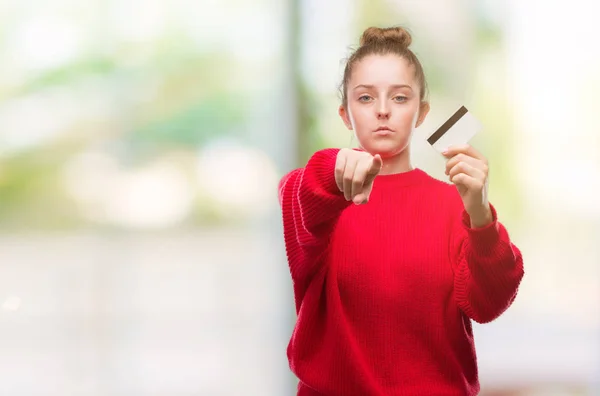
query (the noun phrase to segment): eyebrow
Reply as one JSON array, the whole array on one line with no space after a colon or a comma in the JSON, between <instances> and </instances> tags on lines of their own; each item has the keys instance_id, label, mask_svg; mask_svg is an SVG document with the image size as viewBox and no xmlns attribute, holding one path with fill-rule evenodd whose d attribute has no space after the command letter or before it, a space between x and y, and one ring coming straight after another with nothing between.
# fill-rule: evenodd
<instances>
[{"instance_id":1,"label":"eyebrow","mask_svg":"<svg viewBox=\"0 0 600 396\"><path fill-rule=\"evenodd\" d=\"M394 89L403 88L407 88L411 90L412 90L412 87L410 85L404 84L395 84L390 87ZM366 84L359 84L361 85L357 85L354 89L364 88L371 89L375 88L375 86L374 85Z\"/></svg>"}]
</instances>

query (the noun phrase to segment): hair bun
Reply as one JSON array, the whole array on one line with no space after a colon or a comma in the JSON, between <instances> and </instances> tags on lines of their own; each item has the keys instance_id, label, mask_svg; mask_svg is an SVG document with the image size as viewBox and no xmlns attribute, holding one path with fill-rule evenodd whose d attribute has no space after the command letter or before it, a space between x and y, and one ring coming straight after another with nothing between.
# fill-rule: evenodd
<instances>
[{"instance_id":1,"label":"hair bun","mask_svg":"<svg viewBox=\"0 0 600 396\"><path fill-rule=\"evenodd\" d=\"M405 29L401 27L380 28L376 27L368 27L363 33L360 40L360 46L366 46L379 43L393 43L407 49L412 43L411 34Z\"/></svg>"}]
</instances>

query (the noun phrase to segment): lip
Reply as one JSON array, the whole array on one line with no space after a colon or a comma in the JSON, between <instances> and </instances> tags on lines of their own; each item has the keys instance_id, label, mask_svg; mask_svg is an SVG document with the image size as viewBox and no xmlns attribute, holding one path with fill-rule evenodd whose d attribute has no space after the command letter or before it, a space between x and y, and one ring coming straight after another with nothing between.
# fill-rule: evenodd
<instances>
[{"instance_id":1,"label":"lip","mask_svg":"<svg viewBox=\"0 0 600 396\"><path fill-rule=\"evenodd\" d=\"M374 131L377 133L382 133L380 134L395 132L392 129L386 126L381 126Z\"/></svg>"}]
</instances>

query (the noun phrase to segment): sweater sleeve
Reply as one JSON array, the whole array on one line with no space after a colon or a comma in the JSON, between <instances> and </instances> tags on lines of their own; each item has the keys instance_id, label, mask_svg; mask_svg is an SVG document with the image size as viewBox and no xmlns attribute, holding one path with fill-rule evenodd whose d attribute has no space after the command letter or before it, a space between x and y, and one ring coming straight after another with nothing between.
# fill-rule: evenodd
<instances>
[{"instance_id":1,"label":"sweater sleeve","mask_svg":"<svg viewBox=\"0 0 600 396\"><path fill-rule=\"evenodd\" d=\"M341 213L353 201L347 201L335 182L335 163L339 149L326 149L317 152L311 157L305 167L292 171L283 177L279 184L279 200L282 210L285 243L292 277L295 281L305 280L313 274L320 261L319 257L327 248L330 236L337 219Z\"/></svg>"},{"instance_id":2,"label":"sweater sleeve","mask_svg":"<svg viewBox=\"0 0 600 396\"><path fill-rule=\"evenodd\" d=\"M457 225L458 230L454 233L453 254L455 297L459 306L468 317L479 323L487 323L495 319L508 309L516 297L519 285L524 275L523 261L521 252L511 241L507 231L498 220L495 208L491 205L493 220L491 224L481 228L471 228L470 218L466 211L462 208L462 216Z\"/></svg>"}]
</instances>

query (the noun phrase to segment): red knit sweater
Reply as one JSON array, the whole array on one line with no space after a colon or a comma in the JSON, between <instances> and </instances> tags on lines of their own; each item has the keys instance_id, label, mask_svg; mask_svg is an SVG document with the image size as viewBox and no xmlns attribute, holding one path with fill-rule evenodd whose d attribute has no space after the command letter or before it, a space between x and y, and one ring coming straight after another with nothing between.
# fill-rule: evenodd
<instances>
[{"instance_id":1,"label":"red knit sweater","mask_svg":"<svg viewBox=\"0 0 600 396\"><path fill-rule=\"evenodd\" d=\"M420 169L398 174L376 176L368 204L357 206L345 200L335 183L334 170L337 149L327 149L315 153L304 168L292 171L281 180L279 194L283 217L285 243L294 290L297 320L287 351L291 369L299 379L298 396L456 396L475 395L480 391L471 320L482 323L492 321L511 305L523 275L522 255L510 241L507 231L498 221L493 207L493 224L473 230L455 186L432 178Z\"/></svg>"}]
</instances>

